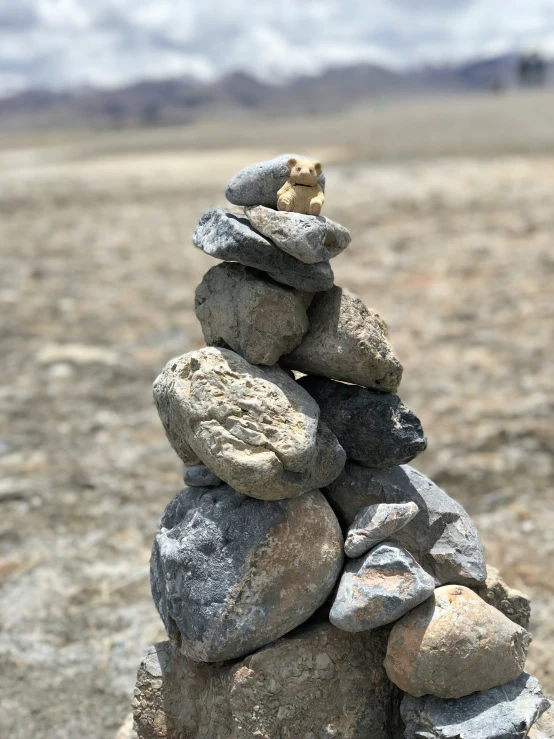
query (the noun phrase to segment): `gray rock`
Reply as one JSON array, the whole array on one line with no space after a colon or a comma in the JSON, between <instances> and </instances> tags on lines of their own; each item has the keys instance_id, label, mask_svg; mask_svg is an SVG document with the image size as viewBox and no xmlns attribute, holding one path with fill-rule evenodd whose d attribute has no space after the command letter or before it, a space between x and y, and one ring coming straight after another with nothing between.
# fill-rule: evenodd
<instances>
[{"instance_id":1,"label":"gray rock","mask_svg":"<svg viewBox=\"0 0 554 739\"><path fill-rule=\"evenodd\" d=\"M345 553L348 557L355 558L360 556L379 543L389 538L413 519L419 511L417 504L413 502L389 504L384 503L370 506L359 512L348 530L345 542Z\"/></svg>"},{"instance_id":2,"label":"gray rock","mask_svg":"<svg viewBox=\"0 0 554 739\"><path fill-rule=\"evenodd\" d=\"M215 487L222 484L222 480L206 466L202 464L197 464L184 469L183 478L185 485L195 487Z\"/></svg>"},{"instance_id":3,"label":"gray rock","mask_svg":"<svg viewBox=\"0 0 554 739\"><path fill-rule=\"evenodd\" d=\"M496 687L484 692L477 692L461 698L447 700L428 695L418 698L407 695L403 697L401 705L401 716L405 726L405 739L524 739L531 727L541 714L547 710L550 704L542 692L537 680L526 673L522 673L518 678L500 687Z\"/></svg>"},{"instance_id":4,"label":"gray rock","mask_svg":"<svg viewBox=\"0 0 554 739\"><path fill-rule=\"evenodd\" d=\"M348 385L322 377L306 376L298 381L316 401L320 408L321 417L335 434L346 452L348 458L370 467L387 467L409 462L426 449L427 443L420 421L402 402L397 395L380 392L355 385Z\"/></svg>"},{"instance_id":5,"label":"gray rock","mask_svg":"<svg viewBox=\"0 0 554 739\"><path fill-rule=\"evenodd\" d=\"M307 294L300 295L291 288L276 283L263 272L249 268L237 263L222 263L209 270L196 290L196 314L201 324L206 344L214 346L229 347L253 364L273 365L283 353L292 351L301 341L308 329L308 320L305 307Z\"/></svg>"},{"instance_id":6,"label":"gray rock","mask_svg":"<svg viewBox=\"0 0 554 739\"><path fill-rule=\"evenodd\" d=\"M247 166L232 177L227 186L225 194L228 201L238 206L252 206L261 205L271 208L277 208L277 192L285 183L289 176L287 162L289 158L294 157L301 159L309 159L311 158L296 154L282 154L270 160L260 162ZM325 191L325 176L322 172L318 179L318 183Z\"/></svg>"},{"instance_id":7,"label":"gray rock","mask_svg":"<svg viewBox=\"0 0 554 739\"><path fill-rule=\"evenodd\" d=\"M262 206L245 208L245 213L253 228L271 240L273 244L283 251L304 263L311 264L332 259L339 254L349 245L351 238L349 231L344 227L322 216L306 215L294 212L278 211Z\"/></svg>"},{"instance_id":8,"label":"gray rock","mask_svg":"<svg viewBox=\"0 0 554 739\"><path fill-rule=\"evenodd\" d=\"M279 366L263 367L252 365L230 350L207 347L171 360L154 383L154 398L169 441L180 457L184 444L186 457L190 448L219 477L239 492L261 499L272 500L298 496L305 492L328 484L340 474L345 462L344 451L326 425L319 421L319 408L313 399Z\"/></svg>"},{"instance_id":9,"label":"gray rock","mask_svg":"<svg viewBox=\"0 0 554 739\"><path fill-rule=\"evenodd\" d=\"M394 467L383 470L371 469L353 462L348 462L343 472L324 492L345 528L351 525L360 511L368 506L383 503L402 503L415 502L419 508L419 512L406 526L389 536L390 540L407 549L425 570L434 576L437 584L454 583L469 585L478 585L486 580L485 555L480 537L471 519L462 507L424 475L408 465Z\"/></svg>"},{"instance_id":10,"label":"gray rock","mask_svg":"<svg viewBox=\"0 0 554 739\"><path fill-rule=\"evenodd\" d=\"M475 589L476 593L486 602L499 610L511 620L526 629L528 629L530 620L531 610L531 606L530 599L524 594L518 590L509 587L501 577L498 570L487 565L487 579L482 585Z\"/></svg>"},{"instance_id":11,"label":"gray rock","mask_svg":"<svg viewBox=\"0 0 554 739\"><path fill-rule=\"evenodd\" d=\"M359 299L336 286L330 290L318 293L313 299L308 310L309 329L300 345L291 353L281 358L280 362L290 369L340 380L388 392L396 392L402 376L402 366L394 354L388 341L386 328L379 316L367 309Z\"/></svg>"},{"instance_id":12,"label":"gray rock","mask_svg":"<svg viewBox=\"0 0 554 739\"><path fill-rule=\"evenodd\" d=\"M335 277L328 261L308 265L283 252L262 235L253 230L246 218L234 215L220 208L214 208L202 216L193 236L194 245L209 255L225 261L234 261L267 272L271 277L279 282L307 292L313 292L331 289Z\"/></svg>"},{"instance_id":13,"label":"gray rock","mask_svg":"<svg viewBox=\"0 0 554 739\"><path fill-rule=\"evenodd\" d=\"M345 631L354 632L370 630L394 622L432 595L435 587L434 578L425 572L405 549L388 542L378 545L364 556L347 563L340 581L338 589L329 617L332 624Z\"/></svg>"},{"instance_id":14,"label":"gray rock","mask_svg":"<svg viewBox=\"0 0 554 739\"><path fill-rule=\"evenodd\" d=\"M233 663L203 664L188 659L168 642L158 644L149 650L139 669L134 701L134 716L140 739L311 739L330 737L337 739L391 739L390 726L392 715L398 712L396 690L387 678L382 666L386 645L386 633L383 629L354 635L339 630L328 623L300 628L253 654Z\"/></svg>"},{"instance_id":15,"label":"gray rock","mask_svg":"<svg viewBox=\"0 0 554 739\"><path fill-rule=\"evenodd\" d=\"M170 637L192 659L209 662L235 659L273 641L302 623L326 600L339 576L343 561L342 535L336 518L321 492L313 490L298 498L276 502L260 501L241 495L225 484L216 488L186 488L171 501L163 515L154 542L151 561L151 584L154 601Z\"/></svg>"}]
</instances>

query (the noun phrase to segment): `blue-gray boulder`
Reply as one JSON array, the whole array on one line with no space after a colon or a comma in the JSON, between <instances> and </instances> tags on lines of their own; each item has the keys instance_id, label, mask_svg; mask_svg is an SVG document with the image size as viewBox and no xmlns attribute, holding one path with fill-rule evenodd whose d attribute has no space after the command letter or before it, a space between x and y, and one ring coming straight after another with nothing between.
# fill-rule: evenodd
<instances>
[{"instance_id":1,"label":"blue-gray boulder","mask_svg":"<svg viewBox=\"0 0 554 739\"><path fill-rule=\"evenodd\" d=\"M213 472L209 468L202 464L197 464L184 469L183 478L185 485L193 487L215 487L222 484L222 480Z\"/></svg>"}]
</instances>

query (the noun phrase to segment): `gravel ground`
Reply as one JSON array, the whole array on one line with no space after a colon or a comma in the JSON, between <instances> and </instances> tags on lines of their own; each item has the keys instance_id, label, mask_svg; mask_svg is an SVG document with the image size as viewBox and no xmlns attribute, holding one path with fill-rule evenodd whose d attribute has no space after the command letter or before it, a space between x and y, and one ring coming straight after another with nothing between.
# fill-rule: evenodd
<instances>
[{"instance_id":1,"label":"gravel ground","mask_svg":"<svg viewBox=\"0 0 554 739\"><path fill-rule=\"evenodd\" d=\"M157 521L167 502L180 488L181 464L165 439L151 399L151 383L168 358L200 346L204 343L192 309L195 285L215 262L191 246L190 235L200 214L213 204L222 205L226 179L244 164L278 153L274 147L187 149L146 154L91 150L82 141L71 150L60 143L0 151L0 278L2 379L0 389L0 583L1 736L17 739L113 738L129 709L136 669L148 645L164 636L149 595L148 554ZM414 463L467 507L482 533L490 563L500 568L507 582L533 596L532 642L528 668L552 695L554 688L552 608L554 603L553 408L554 210L552 206L553 156L511 154L488 159L435 157L373 163L353 145L339 150L323 140L315 153L325 162L328 182L326 214L351 229L354 243L334 263L337 283L356 292L388 321L392 343L406 370L399 394L420 417L429 438L429 450Z\"/></svg>"}]
</instances>

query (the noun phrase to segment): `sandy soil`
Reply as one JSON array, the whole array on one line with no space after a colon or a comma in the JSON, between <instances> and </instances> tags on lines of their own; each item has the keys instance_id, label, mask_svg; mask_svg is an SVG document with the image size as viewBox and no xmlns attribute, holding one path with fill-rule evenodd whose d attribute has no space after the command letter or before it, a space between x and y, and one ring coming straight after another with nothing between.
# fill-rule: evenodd
<instances>
[{"instance_id":1,"label":"sandy soil","mask_svg":"<svg viewBox=\"0 0 554 739\"><path fill-rule=\"evenodd\" d=\"M314 136L302 121L273 133L269 124L239 123L195 130L106 134L100 136L0 142L0 296L1 308L0 465L1 695L0 735L16 739L112 738L128 712L136 669L147 646L164 635L149 594L148 558L157 518L180 487L181 464L167 443L151 400L151 383L168 358L204 343L192 309L194 288L214 261L193 248L189 239L199 215L213 204L224 204L223 189L228 176L247 163L291 149L322 157L328 178L326 214L351 229L354 243L334 263L336 282L355 291L388 321L392 342L406 369L400 395L419 414L429 438L429 450L414 463L468 508L483 535L490 563L499 567L508 582L533 596L532 645L527 668L554 694L554 629L551 616L554 602L553 379L554 249L554 134L543 118L526 129L499 130L499 120L523 122L520 98L483 98L482 102L447 103L434 111L419 105L349 114L350 124L325 119ZM552 117L554 101L542 97L539 104ZM367 134L380 130L382 148Z\"/></svg>"}]
</instances>

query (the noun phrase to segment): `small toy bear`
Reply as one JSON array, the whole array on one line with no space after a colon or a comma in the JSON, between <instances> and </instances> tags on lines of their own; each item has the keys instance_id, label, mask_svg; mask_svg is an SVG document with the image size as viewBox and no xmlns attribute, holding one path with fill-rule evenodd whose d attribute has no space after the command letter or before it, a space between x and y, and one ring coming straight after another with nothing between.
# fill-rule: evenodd
<instances>
[{"instance_id":1,"label":"small toy bear","mask_svg":"<svg viewBox=\"0 0 554 739\"><path fill-rule=\"evenodd\" d=\"M318 177L322 171L320 162L291 157L287 162L290 177L277 193L277 210L295 212L315 216L319 215L324 202L324 193L318 183Z\"/></svg>"}]
</instances>

